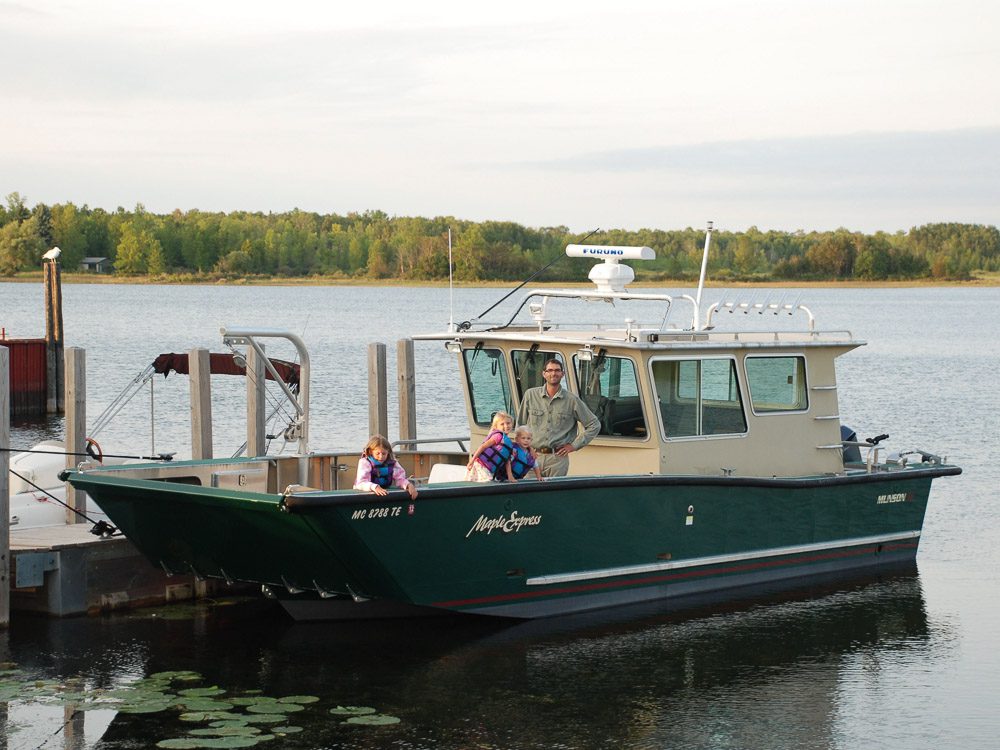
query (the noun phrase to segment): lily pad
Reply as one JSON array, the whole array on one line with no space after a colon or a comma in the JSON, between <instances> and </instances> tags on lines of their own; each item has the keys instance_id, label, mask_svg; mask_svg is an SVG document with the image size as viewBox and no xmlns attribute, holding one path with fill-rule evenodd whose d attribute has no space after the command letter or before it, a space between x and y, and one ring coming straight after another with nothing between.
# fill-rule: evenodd
<instances>
[{"instance_id":1,"label":"lily pad","mask_svg":"<svg viewBox=\"0 0 1000 750\"><path fill-rule=\"evenodd\" d=\"M197 722L222 721L245 721L248 717L238 714L226 711L195 711L182 713L178 716L182 721Z\"/></svg>"},{"instance_id":2,"label":"lily pad","mask_svg":"<svg viewBox=\"0 0 1000 750\"><path fill-rule=\"evenodd\" d=\"M329 710L329 713L334 715L353 716L372 714L377 713L377 709L371 707L357 706L339 706L339 705Z\"/></svg>"},{"instance_id":3,"label":"lily pad","mask_svg":"<svg viewBox=\"0 0 1000 750\"><path fill-rule=\"evenodd\" d=\"M168 702L144 702L140 703L127 704L116 707L120 713L131 714L157 713L169 709L172 704Z\"/></svg>"},{"instance_id":4,"label":"lily pad","mask_svg":"<svg viewBox=\"0 0 1000 750\"><path fill-rule=\"evenodd\" d=\"M208 726L215 728L240 727L244 727L248 726L248 722L241 716L237 721L236 719L230 720L218 720L210 722Z\"/></svg>"},{"instance_id":5,"label":"lily pad","mask_svg":"<svg viewBox=\"0 0 1000 750\"><path fill-rule=\"evenodd\" d=\"M183 707L190 711L228 711L234 708L233 704L227 701L204 698L182 698L173 702L173 705Z\"/></svg>"},{"instance_id":6,"label":"lily pad","mask_svg":"<svg viewBox=\"0 0 1000 750\"><path fill-rule=\"evenodd\" d=\"M277 699L264 696L237 696L235 697L228 697L227 700L235 705L247 706L251 705L267 703L274 703L278 702Z\"/></svg>"},{"instance_id":7,"label":"lily pad","mask_svg":"<svg viewBox=\"0 0 1000 750\"><path fill-rule=\"evenodd\" d=\"M266 739L271 739L273 735L262 735L253 737L203 737L177 738L159 741L156 746L168 750L197 750L201 748L242 748L251 747Z\"/></svg>"},{"instance_id":8,"label":"lily pad","mask_svg":"<svg viewBox=\"0 0 1000 750\"><path fill-rule=\"evenodd\" d=\"M262 730L257 727L246 725L240 726L212 727L189 730L189 734L195 736L217 737L232 736L251 736L261 734Z\"/></svg>"},{"instance_id":9,"label":"lily pad","mask_svg":"<svg viewBox=\"0 0 1000 750\"><path fill-rule=\"evenodd\" d=\"M210 686L212 687L191 688L183 689L178 691L178 695L188 697L208 697L222 695L227 691L217 686Z\"/></svg>"},{"instance_id":10,"label":"lily pad","mask_svg":"<svg viewBox=\"0 0 1000 750\"><path fill-rule=\"evenodd\" d=\"M295 696L288 696L277 699L279 703L304 704L309 704L318 702L320 700L317 696L301 695Z\"/></svg>"},{"instance_id":11,"label":"lily pad","mask_svg":"<svg viewBox=\"0 0 1000 750\"><path fill-rule=\"evenodd\" d=\"M253 714L250 714L243 717L246 722L251 723L281 723L285 722L289 719L285 714L273 713L257 713Z\"/></svg>"},{"instance_id":12,"label":"lily pad","mask_svg":"<svg viewBox=\"0 0 1000 750\"><path fill-rule=\"evenodd\" d=\"M197 747L204 748L240 748L253 747L261 742L272 738L272 735L259 735L252 737L230 737L210 738L202 739Z\"/></svg>"},{"instance_id":13,"label":"lily pad","mask_svg":"<svg viewBox=\"0 0 1000 750\"><path fill-rule=\"evenodd\" d=\"M303 728L298 726L294 726L288 725L289 726L275 727L271 727L270 731L273 735L280 736L302 732Z\"/></svg>"},{"instance_id":14,"label":"lily pad","mask_svg":"<svg viewBox=\"0 0 1000 750\"><path fill-rule=\"evenodd\" d=\"M351 724L370 725L388 725L400 723L400 718L389 715L375 713L366 715L352 716L341 723Z\"/></svg>"},{"instance_id":15,"label":"lily pad","mask_svg":"<svg viewBox=\"0 0 1000 750\"><path fill-rule=\"evenodd\" d=\"M262 703L250 705L245 708L248 713L259 713L263 714L280 713L290 713L303 710L304 706L294 703L280 703L275 701L268 703Z\"/></svg>"},{"instance_id":16,"label":"lily pad","mask_svg":"<svg viewBox=\"0 0 1000 750\"><path fill-rule=\"evenodd\" d=\"M177 670L173 671L168 671L158 672L150 675L145 679L164 680L168 681L177 680L190 681L204 678L200 673L190 670Z\"/></svg>"}]
</instances>

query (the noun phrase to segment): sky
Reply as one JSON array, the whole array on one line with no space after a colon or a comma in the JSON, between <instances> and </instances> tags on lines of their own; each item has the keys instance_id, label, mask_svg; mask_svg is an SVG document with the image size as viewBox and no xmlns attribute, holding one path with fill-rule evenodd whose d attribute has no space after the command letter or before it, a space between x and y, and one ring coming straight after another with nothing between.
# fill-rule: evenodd
<instances>
[{"instance_id":1,"label":"sky","mask_svg":"<svg viewBox=\"0 0 1000 750\"><path fill-rule=\"evenodd\" d=\"M311 211L342 214L375 209L397 216L445 216L587 230L702 227L711 219L719 229L898 231L936 221L1000 224L1000 4L992 0L754 0L574 2L332 2L231 0L0 0L0 199L17 190L29 205L72 202L110 210L142 204L150 211Z\"/></svg>"}]
</instances>

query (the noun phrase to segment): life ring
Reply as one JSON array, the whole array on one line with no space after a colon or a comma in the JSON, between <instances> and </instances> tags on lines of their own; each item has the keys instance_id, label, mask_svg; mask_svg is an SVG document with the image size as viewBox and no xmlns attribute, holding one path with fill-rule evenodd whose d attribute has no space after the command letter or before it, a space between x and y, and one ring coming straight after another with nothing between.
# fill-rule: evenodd
<instances>
[{"instance_id":1,"label":"life ring","mask_svg":"<svg viewBox=\"0 0 1000 750\"><path fill-rule=\"evenodd\" d=\"M103 464L104 455L100 445L95 439L88 437L85 442L85 452L98 462Z\"/></svg>"}]
</instances>

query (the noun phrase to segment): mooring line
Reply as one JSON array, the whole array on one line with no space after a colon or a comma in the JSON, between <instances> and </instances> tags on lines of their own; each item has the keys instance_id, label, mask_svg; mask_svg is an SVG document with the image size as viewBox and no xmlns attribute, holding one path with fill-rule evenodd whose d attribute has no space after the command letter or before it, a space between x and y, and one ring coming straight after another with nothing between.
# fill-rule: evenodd
<instances>
[{"instance_id":1,"label":"mooring line","mask_svg":"<svg viewBox=\"0 0 1000 750\"><path fill-rule=\"evenodd\" d=\"M10 468L9 473L20 479L38 491L46 495L51 499L84 519L94 527L89 531L94 534L103 538L107 538L121 534L120 530L103 520L93 520L81 511L71 506L64 501L59 499L46 489L40 487L33 482L14 470Z\"/></svg>"}]
</instances>

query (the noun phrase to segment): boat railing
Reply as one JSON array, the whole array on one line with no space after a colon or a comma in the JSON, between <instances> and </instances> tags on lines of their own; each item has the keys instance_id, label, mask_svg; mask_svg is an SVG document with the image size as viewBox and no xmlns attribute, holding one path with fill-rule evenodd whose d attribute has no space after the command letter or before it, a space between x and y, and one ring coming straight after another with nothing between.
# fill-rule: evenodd
<instances>
[{"instance_id":1,"label":"boat railing","mask_svg":"<svg viewBox=\"0 0 1000 750\"><path fill-rule=\"evenodd\" d=\"M428 438L398 440L391 443L392 448L401 447L411 448L426 444L434 444L455 442L463 453L468 453L467 443L472 439L468 436Z\"/></svg>"},{"instance_id":2,"label":"boat railing","mask_svg":"<svg viewBox=\"0 0 1000 750\"><path fill-rule=\"evenodd\" d=\"M809 308L804 305L796 303L770 302L718 302L712 304L706 312L705 329L711 329L713 318L716 312L726 311L730 313L742 312L746 315L755 312L761 315L768 313L778 315L783 313L790 316L800 311L806 314L810 333L815 330L815 317Z\"/></svg>"},{"instance_id":3,"label":"boat railing","mask_svg":"<svg viewBox=\"0 0 1000 750\"><path fill-rule=\"evenodd\" d=\"M847 448L854 447L867 451L860 462L864 464L867 473L874 473L905 468L910 461L910 456L919 456L920 463L935 465L943 465L947 460L936 454L920 449L890 453L884 461L880 461L880 451L887 447L876 442L862 441L842 441L839 445L829 447L840 447Z\"/></svg>"},{"instance_id":4,"label":"boat railing","mask_svg":"<svg viewBox=\"0 0 1000 750\"><path fill-rule=\"evenodd\" d=\"M659 302L666 305L662 319L658 326L658 330L667 330L667 324L676 301L682 300L690 304L692 309L690 323L693 328L697 329L699 316L697 302L689 295L671 295L655 293L643 293L626 291L550 289L534 289L525 294L517 307L506 323L495 326L488 326L488 330L497 331L514 326L514 321L526 305L534 324L539 332L559 326L547 317L548 301L553 298L612 303L616 301L636 301ZM471 329L471 322L459 327L459 331ZM579 327L582 323L577 319L572 326Z\"/></svg>"}]
</instances>

